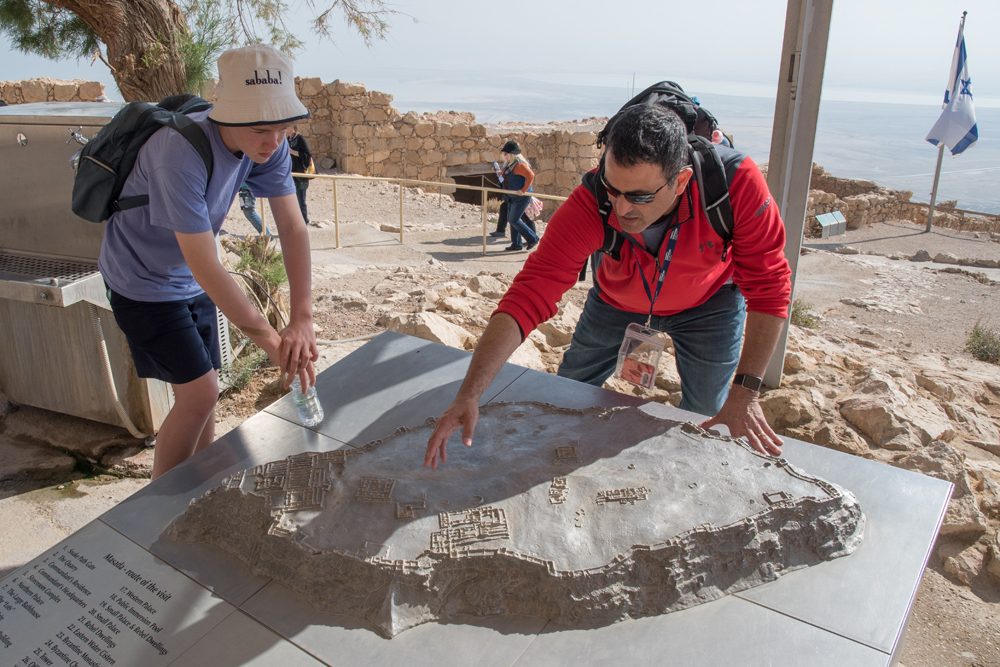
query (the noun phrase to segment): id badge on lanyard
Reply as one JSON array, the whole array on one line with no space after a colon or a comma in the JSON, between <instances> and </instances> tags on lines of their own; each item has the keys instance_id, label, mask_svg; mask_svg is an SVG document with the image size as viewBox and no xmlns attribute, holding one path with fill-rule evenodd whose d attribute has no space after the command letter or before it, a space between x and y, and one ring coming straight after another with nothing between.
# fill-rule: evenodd
<instances>
[{"instance_id":1,"label":"id badge on lanyard","mask_svg":"<svg viewBox=\"0 0 1000 667\"><path fill-rule=\"evenodd\" d=\"M666 334L650 327L655 302L662 288L677 240L679 229L676 225L671 232L664 257L658 268L657 284L654 291L650 287L640 267L640 275L650 303L650 309L645 325L630 323L626 329L623 341L620 347L614 377L619 378L638 386L648 389L654 388L660 358L666 346Z\"/></svg>"},{"instance_id":2,"label":"id badge on lanyard","mask_svg":"<svg viewBox=\"0 0 1000 667\"><path fill-rule=\"evenodd\" d=\"M635 385L650 389L654 388L660 358L666 346L666 335L662 332L644 326L638 323L630 323L627 328L618 355L615 377L625 380Z\"/></svg>"}]
</instances>

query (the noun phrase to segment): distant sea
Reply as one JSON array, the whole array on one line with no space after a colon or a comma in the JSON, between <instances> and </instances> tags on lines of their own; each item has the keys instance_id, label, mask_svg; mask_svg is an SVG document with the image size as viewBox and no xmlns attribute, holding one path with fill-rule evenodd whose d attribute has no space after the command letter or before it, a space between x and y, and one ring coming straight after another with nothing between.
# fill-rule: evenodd
<instances>
[{"instance_id":1,"label":"distant sea","mask_svg":"<svg viewBox=\"0 0 1000 667\"><path fill-rule=\"evenodd\" d=\"M889 188L912 191L914 201L929 202L937 149L924 139L940 113L939 105L882 102L824 101L821 105L813 160L837 177L872 180ZM393 74L382 71L359 79L369 89L393 94L393 106L402 112L448 110L473 112L480 122L529 121L538 122L567 120L610 115L630 97L631 85L588 85L578 82L566 83L554 74L550 81L514 76L469 77L460 73L418 74L411 72ZM1000 107L976 108L981 139L963 154L954 158L946 150L937 200L957 200L960 208L1000 214ZM684 81L687 92L698 95L704 105L716 115L724 129L735 136L736 147L760 162L768 161L774 100L759 93L765 86L705 84L703 89ZM719 94L718 90L731 91L736 94ZM636 93L645 85L636 82Z\"/></svg>"}]
</instances>

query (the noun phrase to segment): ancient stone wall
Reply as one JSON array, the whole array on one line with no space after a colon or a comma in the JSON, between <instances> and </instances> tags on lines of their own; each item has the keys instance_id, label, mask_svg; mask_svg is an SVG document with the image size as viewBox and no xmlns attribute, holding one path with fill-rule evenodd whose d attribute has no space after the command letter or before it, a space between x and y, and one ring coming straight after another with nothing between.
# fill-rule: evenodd
<instances>
[{"instance_id":1,"label":"ancient stone wall","mask_svg":"<svg viewBox=\"0 0 1000 667\"><path fill-rule=\"evenodd\" d=\"M0 99L9 104L35 103L40 102L101 101L105 100L105 89L102 83L91 81L74 80L70 81L44 78L16 81L0 81Z\"/></svg>"},{"instance_id":2,"label":"ancient stone wall","mask_svg":"<svg viewBox=\"0 0 1000 667\"><path fill-rule=\"evenodd\" d=\"M848 229L856 229L875 222L889 220L906 220L919 224L926 224L928 212L927 204L911 202L912 192L887 189L871 181L840 178L831 175L818 165L813 165L807 215L807 235L820 236L820 226L815 219L816 215L838 210L845 215ZM955 201L937 203L933 224L938 227L991 232L1000 232L1000 216L972 214L955 209Z\"/></svg>"},{"instance_id":3,"label":"ancient stone wall","mask_svg":"<svg viewBox=\"0 0 1000 667\"><path fill-rule=\"evenodd\" d=\"M311 112L310 120L299 127L323 167L337 165L345 172L374 176L452 182L455 175L488 172L488 165L499 158L499 149L507 138L517 140L536 171L535 189L546 194L567 195L579 181L580 174L594 166L598 155L595 131L586 123L555 126L520 126L508 128L490 127L477 122L472 114L447 111L419 114L412 112L401 114L393 107L391 95L368 90L362 85L339 81L325 84L318 78L300 78L296 81L299 97Z\"/></svg>"}]
</instances>

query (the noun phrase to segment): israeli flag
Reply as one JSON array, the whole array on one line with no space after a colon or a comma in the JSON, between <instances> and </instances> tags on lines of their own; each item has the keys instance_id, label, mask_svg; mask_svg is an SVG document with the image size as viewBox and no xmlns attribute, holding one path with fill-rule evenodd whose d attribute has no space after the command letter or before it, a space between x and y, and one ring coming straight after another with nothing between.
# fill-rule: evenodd
<instances>
[{"instance_id":1,"label":"israeli flag","mask_svg":"<svg viewBox=\"0 0 1000 667\"><path fill-rule=\"evenodd\" d=\"M971 78L968 71L966 47L964 37L964 19L959 32L952 63L949 87L945 92L942 113L925 139L933 145L943 144L951 149L952 155L958 155L978 140L978 131L971 87Z\"/></svg>"}]
</instances>

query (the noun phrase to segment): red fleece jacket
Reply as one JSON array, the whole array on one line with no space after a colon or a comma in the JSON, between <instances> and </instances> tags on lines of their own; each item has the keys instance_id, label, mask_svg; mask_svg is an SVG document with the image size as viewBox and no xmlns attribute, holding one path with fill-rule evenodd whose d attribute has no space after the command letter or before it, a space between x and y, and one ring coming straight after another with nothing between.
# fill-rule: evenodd
<instances>
[{"instance_id":1,"label":"red fleece jacket","mask_svg":"<svg viewBox=\"0 0 1000 667\"><path fill-rule=\"evenodd\" d=\"M732 279L746 298L748 310L787 318L791 291L790 268L784 255L785 235L782 220L758 166L746 156L731 178L729 188L734 217L734 235L726 261L721 260L723 245L699 203L698 187L693 178L689 187L695 210L691 212L686 193L680 200L677 220L685 221L680 229L676 247L662 290L653 310L655 315L671 315L698 306L708 300L721 286ZM604 244L604 236L595 196L581 184L552 216L537 250L529 256L495 312L505 312L516 320L524 336L555 314L560 297L576 283L583 263ZM638 272L642 270L651 288L655 288L656 273L654 256L627 241L622 244L620 262L603 256L596 276L603 301L626 312L648 313L650 304ZM609 225L621 230L615 214L610 214ZM642 235L632 235L639 247L643 249Z\"/></svg>"}]
</instances>

